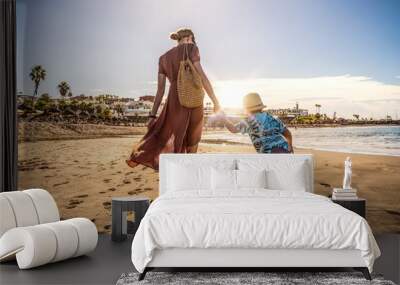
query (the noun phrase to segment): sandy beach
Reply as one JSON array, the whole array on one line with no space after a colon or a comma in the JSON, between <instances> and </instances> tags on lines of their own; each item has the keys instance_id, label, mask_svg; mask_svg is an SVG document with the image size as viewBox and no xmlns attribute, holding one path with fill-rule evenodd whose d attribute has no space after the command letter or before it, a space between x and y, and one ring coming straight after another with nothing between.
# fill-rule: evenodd
<instances>
[{"instance_id":1,"label":"sandy beach","mask_svg":"<svg viewBox=\"0 0 400 285\"><path fill-rule=\"evenodd\" d=\"M111 200L112 196L144 195L153 199L158 196L158 174L151 169L140 166L134 169L128 168L124 161L131 149L134 142L139 140L140 136L114 137L67 140L42 140L34 142L19 142L19 188L23 189L36 187L49 190L57 202L63 219L79 216L86 217L94 221L98 228L99 232L109 232L111 221ZM353 164L353 187L357 188L359 196L367 199L367 218L372 228L375 233L390 232L400 233L400 176L397 172L400 168L400 157L352 154ZM338 187L342 184L343 161L349 154L323 151L296 149L296 153L312 153L315 157L315 193L323 195L329 195L332 187ZM226 144L219 142L207 141L200 144L199 153L211 152L254 153L252 146L241 144Z\"/></svg>"}]
</instances>

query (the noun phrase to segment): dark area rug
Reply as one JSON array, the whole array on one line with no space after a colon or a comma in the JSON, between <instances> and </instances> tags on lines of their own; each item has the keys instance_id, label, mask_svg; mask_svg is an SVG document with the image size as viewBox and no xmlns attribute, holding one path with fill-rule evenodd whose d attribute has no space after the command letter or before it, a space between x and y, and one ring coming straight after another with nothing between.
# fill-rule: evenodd
<instances>
[{"instance_id":1,"label":"dark area rug","mask_svg":"<svg viewBox=\"0 0 400 285\"><path fill-rule=\"evenodd\" d=\"M159 285L168 284L174 285L193 284L233 285L246 284L289 285L305 284L344 285L351 284L396 285L392 281L384 280L382 276L378 275L372 275L373 281L366 280L360 272L319 272L315 273L311 272L148 272L144 280L138 281L139 273L132 273L122 274L117 283L117 285L155 284Z\"/></svg>"}]
</instances>

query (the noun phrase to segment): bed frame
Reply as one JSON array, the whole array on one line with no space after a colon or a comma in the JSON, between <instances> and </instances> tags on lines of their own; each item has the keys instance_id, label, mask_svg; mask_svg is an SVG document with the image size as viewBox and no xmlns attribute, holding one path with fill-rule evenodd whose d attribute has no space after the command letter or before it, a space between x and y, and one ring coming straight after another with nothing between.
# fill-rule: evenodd
<instances>
[{"instance_id":1,"label":"bed frame","mask_svg":"<svg viewBox=\"0 0 400 285\"><path fill-rule=\"evenodd\" d=\"M139 280L143 280L147 272L156 268L231 268L240 271L246 271L246 269L255 268L338 268L349 267L362 272L367 281L372 279L359 250L340 250L318 249L275 249L221 248L198 249L196 248L170 248L168 249L156 250L152 260L145 269L139 276ZM312 155L260 154L162 154L160 157L160 178L159 185L160 195L166 192L165 186L168 178L167 171L169 162L179 163L185 160L195 161L212 164L214 161L221 160L247 158L253 158L257 159L264 158L270 160L282 159L284 155L289 159L304 161L308 164L307 176L309 177L309 187L305 190L313 193L313 160Z\"/></svg>"}]
</instances>

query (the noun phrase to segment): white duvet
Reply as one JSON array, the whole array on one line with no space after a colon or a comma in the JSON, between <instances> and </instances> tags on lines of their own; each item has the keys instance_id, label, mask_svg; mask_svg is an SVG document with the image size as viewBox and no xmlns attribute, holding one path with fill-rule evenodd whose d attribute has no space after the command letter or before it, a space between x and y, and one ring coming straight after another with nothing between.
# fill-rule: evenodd
<instances>
[{"instance_id":1,"label":"white duvet","mask_svg":"<svg viewBox=\"0 0 400 285\"><path fill-rule=\"evenodd\" d=\"M141 222L132 244L132 261L136 269L141 273L152 258L155 249L176 248L260 248L343 249L359 249L367 267L372 272L374 260L380 255L380 251L373 236L370 228L366 220L354 213L332 202L326 197L305 192L248 189L232 192L219 192L218 195L209 193L199 193L195 191L173 192L162 195L153 202L145 216Z\"/></svg>"}]
</instances>

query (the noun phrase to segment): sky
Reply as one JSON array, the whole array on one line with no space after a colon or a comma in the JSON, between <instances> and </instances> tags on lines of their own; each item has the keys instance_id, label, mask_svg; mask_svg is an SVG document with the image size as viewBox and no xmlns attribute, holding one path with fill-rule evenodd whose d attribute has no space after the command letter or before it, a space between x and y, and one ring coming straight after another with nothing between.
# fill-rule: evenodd
<instances>
[{"instance_id":1,"label":"sky","mask_svg":"<svg viewBox=\"0 0 400 285\"><path fill-rule=\"evenodd\" d=\"M321 112L331 116L336 112L338 117L351 117L354 113L365 117L383 118L387 115L400 119L400 19L400 0L339 0L335 1L291 0L270 1L260 0L168 0L17 0L17 56L18 90L26 94L33 94L33 85L28 75L33 65L40 64L47 70L47 79L39 86L39 94L48 93L52 96L59 96L56 87L63 79L70 84L74 95L84 94L91 95L105 93L128 97L135 97L156 92L157 65L159 56L176 44L169 39L169 33L180 27L191 27L195 33L201 56L201 62L223 106L228 107L240 107L243 95L253 91L261 93L267 107L274 108L292 107L297 101L301 107L315 111L314 104L322 104Z\"/></svg>"}]
</instances>

